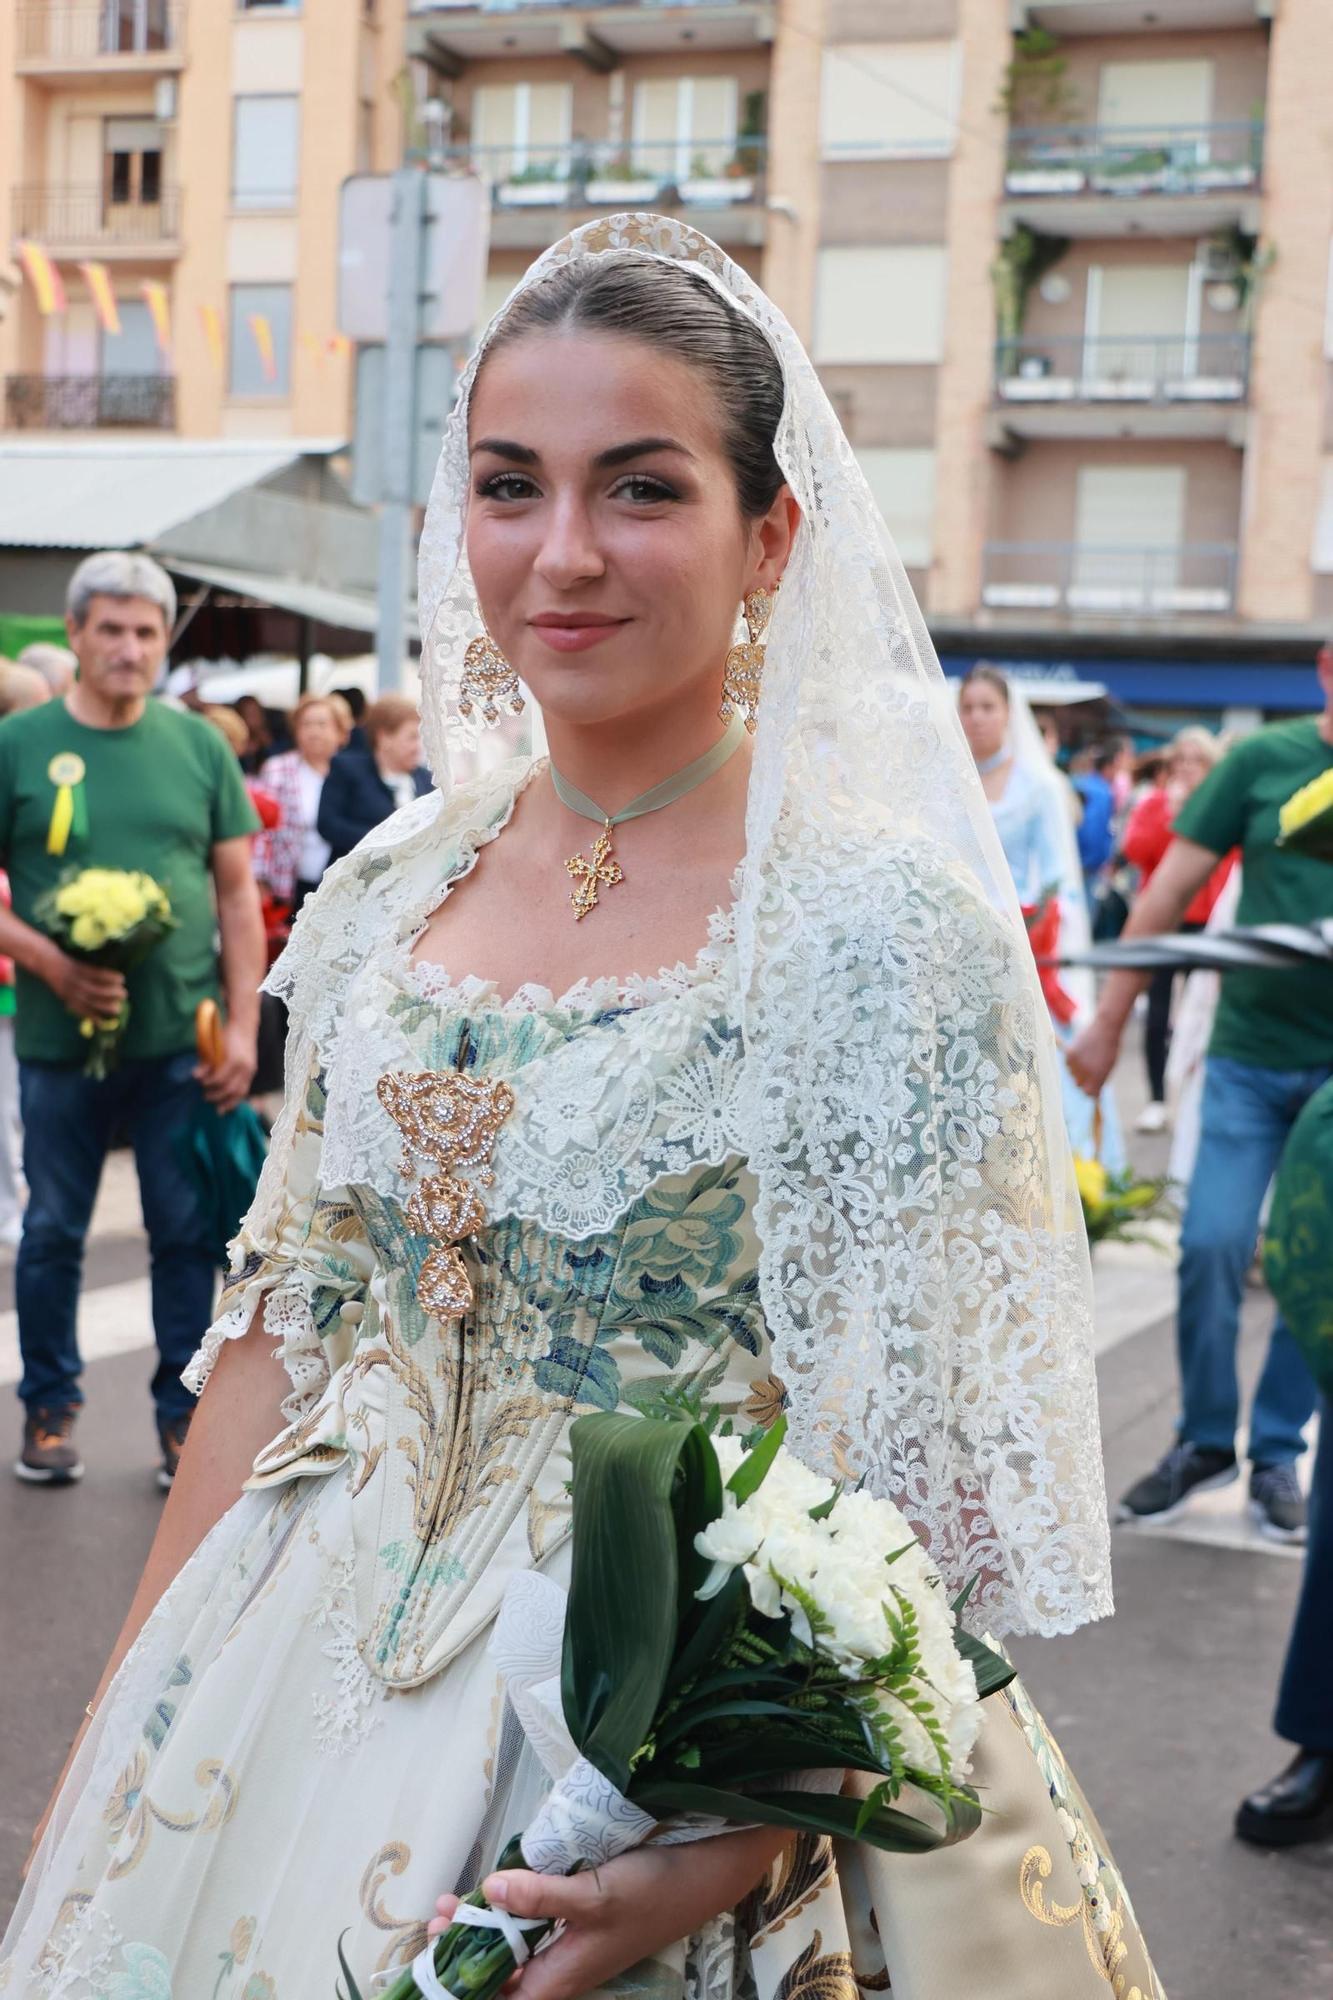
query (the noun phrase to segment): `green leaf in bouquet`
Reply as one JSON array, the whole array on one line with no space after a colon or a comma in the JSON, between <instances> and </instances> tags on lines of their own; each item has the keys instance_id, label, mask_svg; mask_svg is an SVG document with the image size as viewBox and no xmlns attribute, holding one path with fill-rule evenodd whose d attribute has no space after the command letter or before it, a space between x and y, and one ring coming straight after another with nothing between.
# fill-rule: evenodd
<instances>
[{"instance_id":1,"label":"green leaf in bouquet","mask_svg":"<svg viewBox=\"0 0 1333 2000\"><path fill-rule=\"evenodd\" d=\"M929 1852L954 1843L976 1830L983 1816L974 1792L955 1787L950 1803L939 1805L945 1823L941 1828L877 1801L868 1817L863 1814L864 1801L835 1795L790 1791L737 1791L679 1781L656 1783L635 1794L635 1802L660 1818L689 1813L718 1816L738 1825L759 1823L851 1840L858 1839L889 1852Z\"/></svg>"},{"instance_id":2,"label":"green leaf in bouquet","mask_svg":"<svg viewBox=\"0 0 1333 2000\"><path fill-rule=\"evenodd\" d=\"M685 1422L657 1422L608 1414L578 1419L571 1431L574 1524L572 1572L562 1668L562 1701L566 1722L580 1751L621 1791L628 1790L632 1761L649 1738L673 1656L678 1628L705 1565L693 1552L694 1532L722 1512L721 1480L713 1447L701 1425Z\"/></svg>"},{"instance_id":3,"label":"green leaf in bouquet","mask_svg":"<svg viewBox=\"0 0 1333 2000\"><path fill-rule=\"evenodd\" d=\"M740 1506L757 1491L784 1442L787 1426L786 1416L781 1414L756 1445L747 1452L727 1482L727 1487Z\"/></svg>"},{"instance_id":4,"label":"green leaf in bouquet","mask_svg":"<svg viewBox=\"0 0 1333 2000\"><path fill-rule=\"evenodd\" d=\"M977 1682L978 1696L983 1699L1003 1689L1016 1678L1017 1670L1008 1659L960 1626L955 1631L955 1644L960 1655L972 1664Z\"/></svg>"}]
</instances>

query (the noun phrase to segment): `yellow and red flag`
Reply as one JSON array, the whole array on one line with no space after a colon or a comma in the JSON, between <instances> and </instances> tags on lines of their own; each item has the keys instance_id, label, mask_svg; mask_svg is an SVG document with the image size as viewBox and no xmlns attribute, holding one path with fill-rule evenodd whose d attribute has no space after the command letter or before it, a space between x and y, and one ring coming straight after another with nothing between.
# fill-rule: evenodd
<instances>
[{"instance_id":1,"label":"yellow and red flag","mask_svg":"<svg viewBox=\"0 0 1333 2000\"><path fill-rule=\"evenodd\" d=\"M200 322L214 367L220 371L223 365L224 356L221 317L219 309L213 306L201 305L198 309Z\"/></svg>"},{"instance_id":2,"label":"yellow and red flag","mask_svg":"<svg viewBox=\"0 0 1333 2000\"><path fill-rule=\"evenodd\" d=\"M352 343L349 337L341 333L334 333L329 336L326 343L328 352L334 355L341 355L351 353Z\"/></svg>"},{"instance_id":3,"label":"yellow and red flag","mask_svg":"<svg viewBox=\"0 0 1333 2000\"><path fill-rule=\"evenodd\" d=\"M99 262L85 261L77 265L84 278L101 327L109 335L119 335L121 331L119 312L109 272L105 264Z\"/></svg>"},{"instance_id":4,"label":"yellow and red flag","mask_svg":"<svg viewBox=\"0 0 1333 2000\"><path fill-rule=\"evenodd\" d=\"M278 373L272 326L269 316L252 312L246 318L256 345L263 374L268 382L276 382Z\"/></svg>"},{"instance_id":5,"label":"yellow and red flag","mask_svg":"<svg viewBox=\"0 0 1333 2000\"><path fill-rule=\"evenodd\" d=\"M40 244L28 239L20 239L16 245L17 256L24 272L33 288L38 311L43 317L63 313L66 308L66 298L61 277L53 261Z\"/></svg>"},{"instance_id":6,"label":"yellow and red flag","mask_svg":"<svg viewBox=\"0 0 1333 2000\"><path fill-rule=\"evenodd\" d=\"M147 305L154 328L159 353L164 363L170 364L172 354L170 305L168 289L165 283L155 280L144 280L141 286L142 294Z\"/></svg>"}]
</instances>

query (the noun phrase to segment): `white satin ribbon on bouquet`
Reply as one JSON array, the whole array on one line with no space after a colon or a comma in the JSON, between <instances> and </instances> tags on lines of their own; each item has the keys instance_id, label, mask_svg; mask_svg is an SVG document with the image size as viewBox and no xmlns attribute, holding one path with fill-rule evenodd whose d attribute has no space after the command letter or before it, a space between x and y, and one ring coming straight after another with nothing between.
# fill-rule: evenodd
<instances>
[{"instance_id":1,"label":"white satin ribbon on bouquet","mask_svg":"<svg viewBox=\"0 0 1333 2000\"><path fill-rule=\"evenodd\" d=\"M519 1841L527 1866L540 1873L567 1874L580 1864L596 1867L641 1844L655 1831L656 1821L631 1803L597 1768L579 1754L564 1719L561 1698L561 1666L567 1594L559 1585L534 1570L519 1572L508 1585L488 1648L505 1678L508 1697L537 1756L555 1783Z\"/></svg>"}]
</instances>

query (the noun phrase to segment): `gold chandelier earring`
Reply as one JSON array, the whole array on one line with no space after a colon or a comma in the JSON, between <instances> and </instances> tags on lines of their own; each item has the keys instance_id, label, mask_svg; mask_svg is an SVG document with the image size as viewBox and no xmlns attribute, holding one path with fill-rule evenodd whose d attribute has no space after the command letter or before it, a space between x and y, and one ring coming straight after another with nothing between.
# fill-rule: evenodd
<instances>
[{"instance_id":1,"label":"gold chandelier earring","mask_svg":"<svg viewBox=\"0 0 1333 2000\"><path fill-rule=\"evenodd\" d=\"M525 706L516 672L489 634L484 632L470 643L465 653L458 691L457 708L461 716L470 718L475 704L480 706L484 724L494 726L500 719L501 704L513 715L521 714Z\"/></svg>"},{"instance_id":2,"label":"gold chandelier earring","mask_svg":"<svg viewBox=\"0 0 1333 2000\"><path fill-rule=\"evenodd\" d=\"M758 586L745 597L742 609L749 639L733 646L727 655L719 717L726 722L737 711L743 716L747 730L753 734L756 727L766 649L763 636L771 617L778 586L771 591Z\"/></svg>"}]
</instances>

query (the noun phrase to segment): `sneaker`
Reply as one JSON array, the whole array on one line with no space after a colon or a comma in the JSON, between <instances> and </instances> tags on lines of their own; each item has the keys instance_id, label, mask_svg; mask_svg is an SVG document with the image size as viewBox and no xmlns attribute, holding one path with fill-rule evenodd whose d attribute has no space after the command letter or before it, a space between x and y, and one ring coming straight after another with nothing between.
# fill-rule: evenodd
<instances>
[{"instance_id":1,"label":"sneaker","mask_svg":"<svg viewBox=\"0 0 1333 2000\"><path fill-rule=\"evenodd\" d=\"M1162 1132L1168 1127L1168 1108L1162 1101L1152 1101L1143 1108L1136 1120L1135 1131L1141 1134L1153 1134Z\"/></svg>"},{"instance_id":2,"label":"sneaker","mask_svg":"<svg viewBox=\"0 0 1333 2000\"><path fill-rule=\"evenodd\" d=\"M1116 1510L1117 1522L1170 1519L1193 1494L1231 1484L1238 1476L1238 1467L1234 1452L1201 1448L1179 1439L1151 1473L1142 1478L1124 1494Z\"/></svg>"},{"instance_id":3,"label":"sneaker","mask_svg":"<svg viewBox=\"0 0 1333 2000\"><path fill-rule=\"evenodd\" d=\"M72 1483L82 1478L85 1469L72 1437L78 1412L77 1405L60 1408L32 1408L26 1414L22 1452L13 1469L19 1479L29 1483L53 1485Z\"/></svg>"},{"instance_id":4,"label":"sneaker","mask_svg":"<svg viewBox=\"0 0 1333 2000\"><path fill-rule=\"evenodd\" d=\"M1249 1490L1250 1512L1259 1524L1261 1532L1271 1539L1289 1543L1305 1542L1307 1526L1307 1506L1292 1463L1285 1461L1265 1466L1255 1465L1252 1469Z\"/></svg>"},{"instance_id":5,"label":"sneaker","mask_svg":"<svg viewBox=\"0 0 1333 2000\"><path fill-rule=\"evenodd\" d=\"M169 1491L173 1483L191 1420L191 1413L187 1412L173 1419L158 1419L158 1434L164 1460L157 1473L157 1484L162 1491Z\"/></svg>"}]
</instances>

